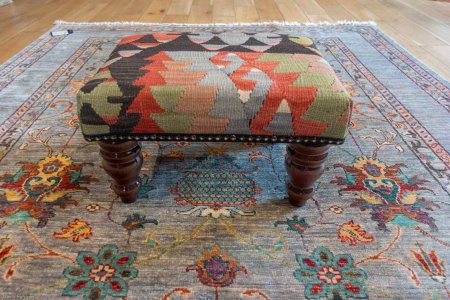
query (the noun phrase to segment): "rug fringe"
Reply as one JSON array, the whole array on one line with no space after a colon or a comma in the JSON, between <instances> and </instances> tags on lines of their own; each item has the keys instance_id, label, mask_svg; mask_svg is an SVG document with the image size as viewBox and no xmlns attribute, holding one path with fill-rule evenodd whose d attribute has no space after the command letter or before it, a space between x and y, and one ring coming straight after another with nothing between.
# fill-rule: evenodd
<instances>
[{"instance_id":1,"label":"rug fringe","mask_svg":"<svg viewBox=\"0 0 450 300\"><path fill-rule=\"evenodd\" d=\"M263 25L295 26L315 26L319 25L326 26L351 25L372 26L376 27L377 25L375 21L360 21L344 20L333 22L326 22L328 21L313 23L315 22L304 22L306 23L283 21L260 22L244 23L212 23L202 24L180 23L156 23L134 22L69 22L62 20L56 20L53 25L83 25L106 26L114 27L117 26L137 26L148 25L165 26L169 25L174 26L205 27L217 26L224 27L242 26Z\"/></svg>"}]
</instances>

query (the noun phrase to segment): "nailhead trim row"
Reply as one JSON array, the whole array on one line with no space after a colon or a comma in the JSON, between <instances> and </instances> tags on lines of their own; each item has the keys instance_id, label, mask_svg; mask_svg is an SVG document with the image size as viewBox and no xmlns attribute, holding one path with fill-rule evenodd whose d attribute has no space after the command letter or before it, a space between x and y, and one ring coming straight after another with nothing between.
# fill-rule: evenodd
<instances>
[{"instance_id":1,"label":"nailhead trim row","mask_svg":"<svg viewBox=\"0 0 450 300\"><path fill-rule=\"evenodd\" d=\"M241 142L275 143L308 143L331 144L343 144L344 140L326 138L304 137L276 136L239 135L182 135L160 134L152 134L150 135L139 135L121 136L113 135L89 137L85 135L85 139L89 141L114 141L121 140L125 141L127 140L148 141L146 140L155 141L173 141L171 140L180 141L211 141L218 142L222 141Z\"/></svg>"}]
</instances>

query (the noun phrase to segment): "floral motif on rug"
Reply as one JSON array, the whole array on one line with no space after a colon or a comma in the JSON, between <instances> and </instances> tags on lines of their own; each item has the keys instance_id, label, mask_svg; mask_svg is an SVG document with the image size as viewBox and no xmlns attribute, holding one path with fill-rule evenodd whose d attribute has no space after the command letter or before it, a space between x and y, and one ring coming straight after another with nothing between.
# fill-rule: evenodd
<instances>
[{"instance_id":1,"label":"floral motif on rug","mask_svg":"<svg viewBox=\"0 0 450 300\"><path fill-rule=\"evenodd\" d=\"M18 162L23 166L14 174L8 174L0 175L0 189L4 192L0 197L0 218L12 223L21 222L26 222L31 219L35 219L39 221L37 226L42 227L46 225L49 219L55 216L56 208L64 209L68 207L77 205L78 203L71 195L72 192L81 191L89 192L88 188L80 186L82 183L89 184L93 176L81 174L83 164L77 164L73 163L72 158L61 153L49 155L35 163L23 162Z\"/></svg>"},{"instance_id":2,"label":"floral motif on rug","mask_svg":"<svg viewBox=\"0 0 450 300\"><path fill-rule=\"evenodd\" d=\"M305 296L309 299L319 299L325 297L331 299L367 298L365 283L367 275L363 269L355 267L352 255L346 254L335 255L328 249L322 246L315 248L311 256L300 254L296 255L296 259L300 267L294 271L294 275L297 280L306 284L305 291Z\"/></svg>"},{"instance_id":3,"label":"floral motif on rug","mask_svg":"<svg viewBox=\"0 0 450 300\"><path fill-rule=\"evenodd\" d=\"M63 291L63 296L69 296L84 295L84 299L103 299L108 295L118 298L127 296L128 288L128 281L138 277L138 270L132 266L133 263L136 258L136 252L120 252L116 245L110 244L106 244L100 249L97 254L87 251L83 251L79 252L76 260L77 265L67 267L62 274L70 281Z\"/></svg>"},{"instance_id":4,"label":"floral motif on rug","mask_svg":"<svg viewBox=\"0 0 450 300\"><path fill-rule=\"evenodd\" d=\"M439 206L423 197L419 197L420 194L430 190L420 186L428 181L420 179L416 176L409 178L401 171L402 164L396 164L392 166L388 166L377 159L368 158L364 156L355 159L352 166L348 166L341 164L336 164L335 167L343 168L346 174L346 177L339 176L332 182L344 187L338 192L351 192L356 193L357 197L351 205L360 208L361 210L372 209L372 219L377 222L379 228L386 230L386 223L391 223L406 227L412 227L420 223L426 224L434 231L438 230L433 218L423 209L432 210Z\"/></svg>"},{"instance_id":5,"label":"floral motif on rug","mask_svg":"<svg viewBox=\"0 0 450 300\"><path fill-rule=\"evenodd\" d=\"M218 297L218 287L227 287L232 285L238 272L242 272L247 275L246 268L238 265L238 262L236 258L232 257L227 253L222 251L218 245L214 245L210 251L206 250L204 251L203 256L195 257L195 265L188 266L186 269L187 272L192 271L196 271L197 273L198 280L204 285L215 288L216 300Z\"/></svg>"}]
</instances>

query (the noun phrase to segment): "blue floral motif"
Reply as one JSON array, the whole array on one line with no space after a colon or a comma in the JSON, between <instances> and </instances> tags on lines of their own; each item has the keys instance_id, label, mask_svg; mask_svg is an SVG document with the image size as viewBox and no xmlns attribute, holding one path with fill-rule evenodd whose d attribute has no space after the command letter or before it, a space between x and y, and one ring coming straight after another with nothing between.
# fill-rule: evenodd
<instances>
[{"instance_id":1,"label":"blue floral motif","mask_svg":"<svg viewBox=\"0 0 450 300\"><path fill-rule=\"evenodd\" d=\"M322 299L320 298L333 299L366 298L368 297L364 283L368 276L363 269L354 266L353 257L349 254L340 254L335 256L330 250L322 246L318 246L313 252L311 256L303 254L296 254L296 260L300 267L294 271L295 278L306 285L305 290L305 296L309 299Z\"/></svg>"},{"instance_id":2,"label":"blue floral motif","mask_svg":"<svg viewBox=\"0 0 450 300\"><path fill-rule=\"evenodd\" d=\"M137 277L138 271L132 265L136 258L136 252L126 252L120 253L118 247L112 244L107 244L102 247L97 254L89 251L79 251L76 261L79 265L70 266L64 269L63 275L70 281L63 291L63 296L71 296L84 295L84 299L103 299L108 295L119 298L126 297L128 292L128 281Z\"/></svg>"}]
</instances>

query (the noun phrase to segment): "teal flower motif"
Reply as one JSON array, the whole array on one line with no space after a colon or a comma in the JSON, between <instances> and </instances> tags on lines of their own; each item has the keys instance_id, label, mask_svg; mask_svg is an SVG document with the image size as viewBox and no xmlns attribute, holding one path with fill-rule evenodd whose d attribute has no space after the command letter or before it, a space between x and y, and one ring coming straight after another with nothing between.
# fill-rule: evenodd
<instances>
[{"instance_id":1,"label":"teal flower motif","mask_svg":"<svg viewBox=\"0 0 450 300\"><path fill-rule=\"evenodd\" d=\"M306 229L310 227L310 225L306 222L305 218L302 218L298 219L300 218L296 215L292 217L292 219L287 218L286 221L276 221L274 224L275 227L278 227L278 225L284 224L288 226L287 230L294 231L300 234L303 234Z\"/></svg>"},{"instance_id":2,"label":"teal flower motif","mask_svg":"<svg viewBox=\"0 0 450 300\"><path fill-rule=\"evenodd\" d=\"M364 282L367 278L367 275L363 269L355 267L353 259L350 254L342 254L334 256L332 252L325 247L319 246L314 250L312 255L297 254L296 259L300 267L294 271L295 278L306 285L305 290L305 296L309 299L320 299L322 298L331 299L368 298Z\"/></svg>"},{"instance_id":3,"label":"teal flower motif","mask_svg":"<svg viewBox=\"0 0 450 300\"><path fill-rule=\"evenodd\" d=\"M137 277L138 271L132 265L136 258L136 252L126 252L120 253L116 245L108 244L102 247L97 254L89 251L80 251L76 260L77 265L67 267L63 272L64 276L70 281L63 291L63 296L71 296L84 295L84 299L94 299L99 300L103 299L108 295L119 298L127 296L128 288L128 281Z\"/></svg>"}]
</instances>

